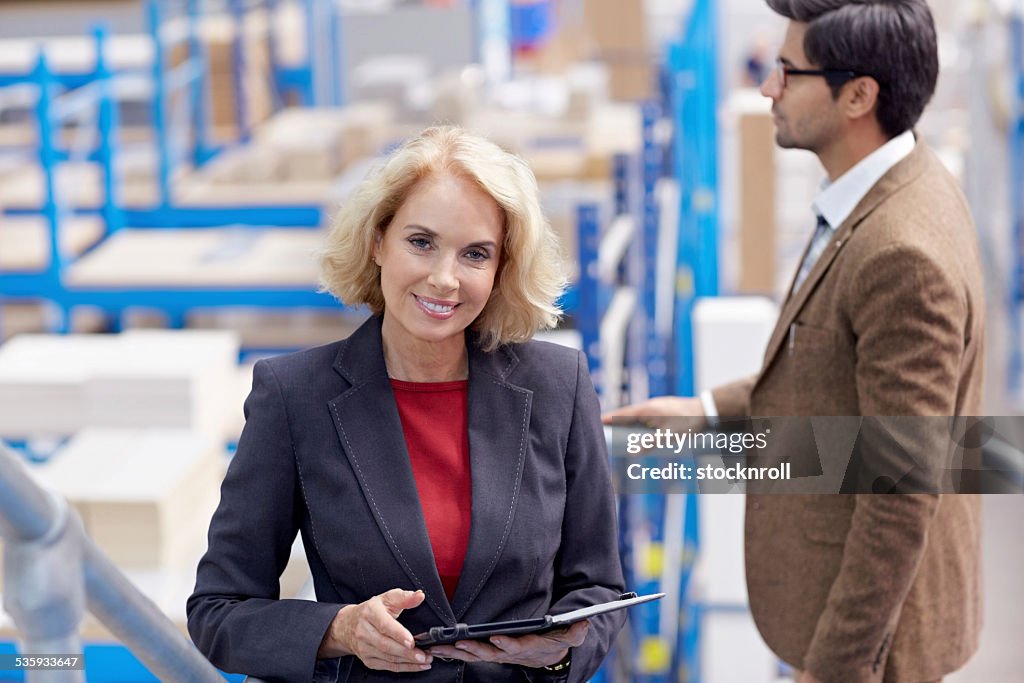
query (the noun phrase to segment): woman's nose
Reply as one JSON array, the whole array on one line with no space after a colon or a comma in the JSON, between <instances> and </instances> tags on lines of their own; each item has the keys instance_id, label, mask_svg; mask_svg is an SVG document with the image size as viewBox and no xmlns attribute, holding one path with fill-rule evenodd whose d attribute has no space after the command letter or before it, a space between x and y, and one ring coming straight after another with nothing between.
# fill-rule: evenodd
<instances>
[{"instance_id":1,"label":"woman's nose","mask_svg":"<svg viewBox=\"0 0 1024 683\"><path fill-rule=\"evenodd\" d=\"M456 272L456 266L455 259L446 257L438 260L432 269L427 282L433 287L440 292L450 292L457 289L459 281Z\"/></svg>"}]
</instances>

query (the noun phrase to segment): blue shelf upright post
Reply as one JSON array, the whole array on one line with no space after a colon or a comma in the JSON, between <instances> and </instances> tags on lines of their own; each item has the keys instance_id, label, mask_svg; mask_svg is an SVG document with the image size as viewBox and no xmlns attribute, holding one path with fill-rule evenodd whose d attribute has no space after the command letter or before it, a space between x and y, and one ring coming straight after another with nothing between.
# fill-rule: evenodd
<instances>
[{"instance_id":1,"label":"blue shelf upright post","mask_svg":"<svg viewBox=\"0 0 1024 683\"><path fill-rule=\"evenodd\" d=\"M147 21L153 44L153 61L151 73L153 92L151 109L152 113L152 123L157 150L158 211L168 211L172 203L171 188L172 155L170 147L172 142L168 130L167 112L168 102L164 73L166 56L161 33L162 18L160 4L160 0L149 0L147 7Z\"/></svg>"},{"instance_id":2,"label":"blue shelf upright post","mask_svg":"<svg viewBox=\"0 0 1024 683\"><path fill-rule=\"evenodd\" d=\"M601 372L599 331L601 313L600 302L600 284L597 263L600 234L598 205L589 203L580 205L577 210L579 272L577 288L578 294L578 303L576 315L577 327L581 337L582 348L588 359L590 372L596 386L604 390L600 377Z\"/></svg>"},{"instance_id":3,"label":"blue shelf upright post","mask_svg":"<svg viewBox=\"0 0 1024 683\"><path fill-rule=\"evenodd\" d=\"M251 136L251 120L248 103L245 94L246 70L248 57L245 32L246 16L246 10L244 0L229 0L229 10L233 18L234 32L232 44L233 68L233 81L235 112L235 123L237 131L237 140L242 143L247 143Z\"/></svg>"},{"instance_id":4,"label":"blue shelf upright post","mask_svg":"<svg viewBox=\"0 0 1024 683\"><path fill-rule=\"evenodd\" d=\"M1012 255L1009 311L1010 339L1009 380L1011 397L1024 404L1024 333L1022 315L1024 304L1024 14L1019 10L1011 20L1011 34L1013 81L1013 119L1009 130L1010 170L1011 185L1009 195L1012 202L1011 212L1012 228Z\"/></svg>"},{"instance_id":5,"label":"blue shelf upright post","mask_svg":"<svg viewBox=\"0 0 1024 683\"><path fill-rule=\"evenodd\" d=\"M718 251L719 191L717 157L718 133L718 46L716 6L713 0L695 0L679 41L669 45L666 58L668 102L671 113L673 133L671 160L680 191L679 228L676 264L674 346L672 377L672 393L689 396L695 394L692 313L695 298L718 295ZM680 589L680 626L674 647L673 670L677 680L694 683L700 680L700 645L702 605L690 595L693 564L699 551L699 502L696 492L685 493Z\"/></svg>"},{"instance_id":6,"label":"blue shelf upright post","mask_svg":"<svg viewBox=\"0 0 1024 683\"><path fill-rule=\"evenodd\" d=\"M96 73L100 91L98 107L98 119L99 137L98 156L103 182L103 203L104 235L108 237L123 227L123 220L120 208L120 180L115 160L118 154L117 133L119 124L117 102L112 73L103 54L107 33L105 27L96 27L94 33L97 49Z\"/></svg>"},{"instance_id":7,"label":"blue shelf upright post","mask_svg":"<svg viewBox=\"0 0 1024 683\"><path fill-rule=\"evenodd\" d=\"M211 117L206 103L209 86L206 49L200 35L201 3L206 0L188 0L186 5L188 34L187 42L189 59L196 67L196 74L191 83L189 100L192 116L192 163L195 168L199 168L215 156L217 151L210 138ZM159 34L153 34L153 41L159 40Z\"/></svg>"},{"instance_id":8,"label":"blue shelf upright post","mask_svg":"<svg viewBox=\"0 0 1024 683\"><path fill-rule=\"evenodd\" d=\"M38 127L39 158L44 177L44 198L42 212L48 226L49 238L49 261L39 294L45 299L52 302L57 313L57 318L53 332L66 333L70 327L70 316L60 295L61 275L66 261L60 243L60 229L62 217L57 195L57 174L56 170L57 156L54 146L51 105L54 94L54 78L49 68L44 51L40 50L32 77L38 85L38 97L36 105L36 119Z\"/></svg>"},{"instance_id":9,"label":"blue shelf upright post","mask_svg":"<svg viewBox=\"0 0 1024 683\"><path fill-rule=\"evenodd\" d=\"M718 294L718 239L717 118L718 98L717 49L715 7L712 0L696 0L682 41L669 46L667 61L670 71L670 92L673 117L673 154L680 187L680 219L678 248L675 317L675 361L673 394L692 395L694 391L691 316L694 299L699 296L712 296Z\"/></svg>"},{"instance_id":10,"label":"blue shelf upright post","mask_svg":"<svg viewBox=\"0 0 1024 683\"><path fill-rule=\"evenodd\" d=\"M645 365L647 369L648 395L652 397L669 394L669 383L668 366L664 341L659 335L656 323L657 307L657 271L660 219L660 213L655 189L661 173L662 155L655 134L655 129L660 113L658 105L653 102L646 102L642 108L642 228L641 239L645 265L641 290L642 304L646 326L645 353Z\"/></svg>"},{"instance_id":11,"label":"blue shelf upright post","mask_svg":"<svg viewBox=\"0 0 1024 683\"><path fill-rule=\"evenodd\" d=\"M341 13L338 8L338 4L332 0L328 0L327 4L328 28L328 42L321 56L328 73L331 84L331 98L328 103L334 106L342 106L346 101L344 71L345 66L342 60L341 39Z\"/></svg>"}]
</instances>

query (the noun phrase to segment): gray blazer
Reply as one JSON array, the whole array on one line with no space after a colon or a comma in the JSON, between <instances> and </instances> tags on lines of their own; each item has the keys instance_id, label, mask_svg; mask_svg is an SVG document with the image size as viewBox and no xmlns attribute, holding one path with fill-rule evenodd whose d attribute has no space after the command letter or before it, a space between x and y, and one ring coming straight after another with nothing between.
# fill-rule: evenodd
<instances>
[{"instance_id":1,"label":"gray blazer","mask_svg":"<svg viewBox=\"0 0 1024 683\"><path fill-rule=\"evenodd\" d=\"M453 601L447 599L436 569L399 418L383 359L379 316L340 342L256 364L252 391L245 403L246 425L222 487L221 500L210 527L208 551L199 564L196 588L187 605L189 631L198 648L220 669L283 681L525 681L534 674L517 666L435 661L430 672L398 674L367 670L356 657L317 661L316 651L337 609L396 587L425 591L426 601L398 618L414 635L435 625L515 619L565 611L617 598L623 587L617 544L615 509L597 400L581 353L541 342L505 346L492 353L483 353L469 334L468 423L472 481L471 534L462 572ZM621 612L592 619L586 642L574 650L570 681L584 681L598 669L625 617ZM279 580L296 533L301 533L318 601L279 600Z\"/></svg>"}]
</instances>

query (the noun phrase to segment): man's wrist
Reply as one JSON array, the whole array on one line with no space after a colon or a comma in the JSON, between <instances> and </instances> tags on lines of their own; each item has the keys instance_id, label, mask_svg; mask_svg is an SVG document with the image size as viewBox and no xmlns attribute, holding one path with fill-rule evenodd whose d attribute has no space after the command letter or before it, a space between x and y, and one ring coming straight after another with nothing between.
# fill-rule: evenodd
<instances>
[{"instance_id":1,"label":"man's wrist","mask_svg":"<svg viewBox=\"0 0 1024 683\"><path fill-rule=\"evenodd\" d=\"M704 390L699 393L698 397L700 401L705 418L708 426L713 428L717 426L719 416L716 404L711 390Z\"/></svg>"}]
</instances>

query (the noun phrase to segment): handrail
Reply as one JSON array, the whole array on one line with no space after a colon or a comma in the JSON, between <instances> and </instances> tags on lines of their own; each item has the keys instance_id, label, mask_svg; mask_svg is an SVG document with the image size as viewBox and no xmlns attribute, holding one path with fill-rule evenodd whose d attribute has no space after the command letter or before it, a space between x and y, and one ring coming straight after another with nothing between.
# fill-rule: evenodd
<instances>
[{"instance_id":1,"label":"handrail","mask_svg":"<svg viewBox=\"0 0 1024 683\"><path fill-rule=\"evenodd\" d=\"M161 680L176 683L222 683L222 677L149 598L140 593L83 531L78 515L63 499L37 485L28 474L19 456L0 443L0 534L4 539L5 594L4 606L23 635L25 652L59 652L54 647L70 648L59 651L72 654L80 648L78 630L85 606ZM79 672L63 672L45 680L84 681Z\"/></svg>"}]
</instances>

